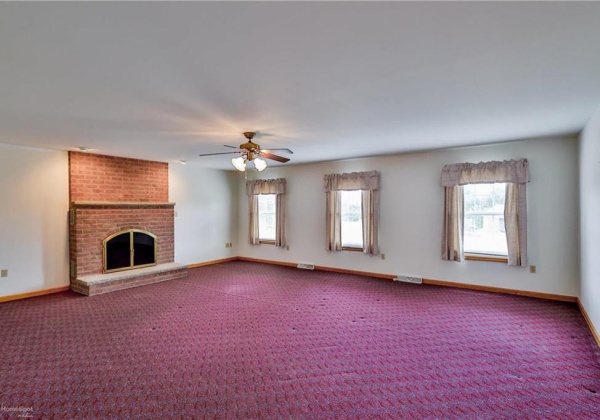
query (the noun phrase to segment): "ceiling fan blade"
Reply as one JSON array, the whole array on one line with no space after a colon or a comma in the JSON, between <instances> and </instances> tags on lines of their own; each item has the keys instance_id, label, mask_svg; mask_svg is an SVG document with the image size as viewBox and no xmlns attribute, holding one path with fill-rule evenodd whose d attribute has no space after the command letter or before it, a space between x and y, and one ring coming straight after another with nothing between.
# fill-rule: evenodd
<instances>
[{"instance_id":1,"label":"ceiling fan blade","mask_svg":"<svg viewBox=\"0 0 600 420\"><path fill-rule=\"evenodd\" d=\"M225 147L237 149L239 148L237 146L223 145Z\"/></svg>"},{"instance_id":2,"label":"ceiling fan blade","mask_svg":"<svg viewBox=\"0 0 600 420\"><path fill-rule=\"evenodd\" d=\"M234 151L236 152L227 152L215 153L201 154L198 156L206 156L219 155L232 154L236 154L241 153L238 151Z\"/></svg>"},{"instance_id":3,"label":"ceiling fan blade","mask_svg":"<svg viewBox=\"0 0 600 420\"><path fill-rule=\"evenodd\" d=\"M272 151L281 151L292 154L294 153L293 151L287 148L276 148L272 149L261 149L261 151L269 153Z\"/></svg>"},{"instance_id":4,"label":"ceiling fan blade","mask_svg":"<svg viewBox=\"0 0 600 420\"><path fill-rule=\"evenodd\" d=\"M260 157L273 160L284 163L289 161L290 159L282 157L266 152L263 150L261 150L259 154L261 156Z\"/></svg>"}]
</instances>

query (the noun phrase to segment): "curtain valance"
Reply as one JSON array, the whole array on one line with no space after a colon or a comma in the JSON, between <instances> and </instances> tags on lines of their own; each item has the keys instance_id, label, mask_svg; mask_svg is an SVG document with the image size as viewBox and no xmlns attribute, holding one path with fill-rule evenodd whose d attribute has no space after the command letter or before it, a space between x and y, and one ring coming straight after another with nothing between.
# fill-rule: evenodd
<instances>
[{"instance_id":1,"label":"curtain valance","mask_svg":"<svg viewBox=\"0 0 600 420\"><path fill-rule=\"evenodd\" d=\"M277 179L269 179L248 181L246 182L247 196L265 194L286 194L286 180L283 178L279 178Z\"/></svg>"},{"instance_id":2,"label":"curtain valance","mask_svg":"<svg viewBox=\"0 0 600 420\"><path fill-rule=\"evenodd\" d=\"M370 171L368 172L358 172L338 174L329 174L324 176L324 192L347 190L379 190L379 173L376 171Z\"/></svg>"},{"instance_id":3,"label":"curtain valance","mask_svg":"<svg viewBox=\"0 0 600 420\"><path fill-rule=\"evenodd\" d=\"M520 159L518 160L481 162L476 164L470 163L465 163L446 165L442 168L441 182L444 187L478 183L493 183L497 182L518 183L524 183L529 182L529 172L527 159Z\"/></svg>"}]
</instances>

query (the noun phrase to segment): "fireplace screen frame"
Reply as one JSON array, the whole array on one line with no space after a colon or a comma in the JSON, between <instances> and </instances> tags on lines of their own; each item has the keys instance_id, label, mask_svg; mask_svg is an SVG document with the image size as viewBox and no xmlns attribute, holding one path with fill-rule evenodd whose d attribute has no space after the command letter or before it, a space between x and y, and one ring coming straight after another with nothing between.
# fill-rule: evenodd
<instances>
[{"instance_id":1,"label":"fireplace screen frame","mask_svg":"<svg viewBox=\"0 0 600 420\"><path fill-rule=\"evenodd\" d=\"M147 231L139 229L125 229L112 234L105 238L102 243L103 253L103 260L102 273L108 273L129 270L153 266L157 265L157 236ZM130 262L129 266L125 266L112 269L107 269L107 245L113 238L129 233L129 240ZM135 256L134 241L134 233L141 233L153 238L154 250L154 262L152 263L135 265L134 260Z\"/></svg>"}]
</instances>

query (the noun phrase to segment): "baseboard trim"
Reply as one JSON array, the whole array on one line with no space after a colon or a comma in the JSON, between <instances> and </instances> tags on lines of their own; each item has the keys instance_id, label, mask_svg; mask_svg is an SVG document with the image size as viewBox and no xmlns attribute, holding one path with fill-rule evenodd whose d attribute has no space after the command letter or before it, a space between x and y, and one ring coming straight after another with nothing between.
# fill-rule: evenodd
<instances>
[{"instance_id":1,"label":"baseboard trim","mask_svg":"<svg viewBox=\"0 0 600 420\"><path fill-rule=\"evenodd\" d=\"M20 300L40 296L51 294L58 293L70 290L70 286L66 285L68 286L64 286L48 289L46 289L29 292L6 296L0 296L0 303L11 301Z\"/></svg>"},{"instance_id":2,"label":"baseboard trim","mask_svg":"<svg viewBox=\"0 0 600 420\"><path fill-rule=\"evenodd\" d=\"M239 260L238 259L237 255L236 257L232 257L221 259L214 260L203 262L191 264L188 264L188 269L196 268L211 265L223 263L228 262L235 261Z\"/></svg>"},{"instance_id":3,"label":"baseboard trim","mask_svg":"<svg viewBox=\"0 0 600 420\"><path fill-rule=\"evenodd\" d=\"M279 261L261 259L246 257L238 257L236 258L240 261L251 262L268 264L272 265L276 265L290 267L296 267L298 263Z\"/></svg>"},{"instance_id":4,"label":"baseboard trim","mask_svg":"<svg viewBox=\"0 0 600 420\"><path fill-rule=\"evenodd\" d=\"M536 298L576 303L578 302L578 297L545 293L486 286L467 284L423 278L423 284L466 289L495 293L499 293L515 295ZM347 274L359 275L390 280L396 279L396 275L390 274L362 271L315 265L315 270L317 270ZM246 257L238 257L237 259L241 261L254 262L292 267L296 267L298 263L290 262L286 262L262 259Z\"/></svg>"},{"instance_id":5,"label":"baseboard trim","mask_svg":"<svg viewBox=\"0 0 600 420\"><path fill-rule=\"evenodd\" d=\"M315 270L325 271L345 274L349 274L366 276L391 280L392 280L397 276L393 275L380 273L361 271L337 268L334 267L320 266L315 265ZM297 268L297 263L293 262L287 262L270 260L253 258L245 257L238 257L239 261L243 261L261 263L291 267Z\"/></svg>"},{"instance_id":6,"label":"baseboard trim","mask_svg":"<svg viewBox=\"0 0 600 420\"><path fill-rule=\"evenodd\" d=\"M335 268L336 267L319 266L315 266L316 271L317 270L347 274L365 276L384 279L389 280L393 280L398 276L389 274L372 272L361 271L355 270Z\"/></svg>"},{"instance_id":7,"label":"baseboard trim","mask_svg":"<svg viewBox=\"0 0 600 420\"><path fill-rule=\"evenodd\" d=\"M583 317L587 324L589 329L591 332L599 348L600 346L600 335L596 329L580 300L578 298L577 301L580 310L583 316Z\"/></svg>"},{"instance_id":8,"label":"baseboard trim","mask_svg":"<svg viewBox=\"0 0 600 420\"><path fill-rule=\"evenodd\" d=\"M487 286L458 283L424 278L422 284L466 289L486 292L507 294L542 299L561 301L574 303L578 303L578 297L546 293L527 291Z\"/></svg>"}]
</instances>

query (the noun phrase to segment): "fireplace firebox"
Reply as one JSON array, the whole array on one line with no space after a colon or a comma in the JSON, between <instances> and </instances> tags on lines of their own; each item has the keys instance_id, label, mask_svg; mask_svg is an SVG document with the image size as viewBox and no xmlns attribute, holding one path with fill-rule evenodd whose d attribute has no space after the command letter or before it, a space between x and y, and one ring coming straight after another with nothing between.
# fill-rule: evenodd
<instances>
[{"instance_id":1,"label":"fireplace firebox","mask_svg":"<svg viewBox=\"0 0 600 420\"><path fill-rule=\"evenodd\" d=\"M103 272L108 273L112 272L152 266L157 264L157 257L156 236L149 232L137 229L128 229L113 234L104 239L103 244Z\"/></svg>"}]
</instances>

